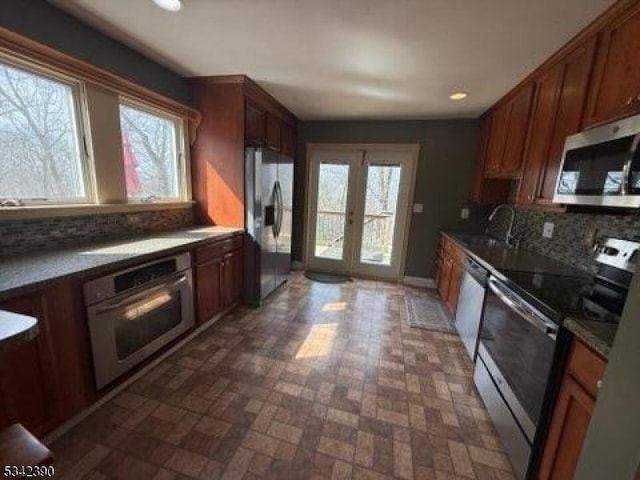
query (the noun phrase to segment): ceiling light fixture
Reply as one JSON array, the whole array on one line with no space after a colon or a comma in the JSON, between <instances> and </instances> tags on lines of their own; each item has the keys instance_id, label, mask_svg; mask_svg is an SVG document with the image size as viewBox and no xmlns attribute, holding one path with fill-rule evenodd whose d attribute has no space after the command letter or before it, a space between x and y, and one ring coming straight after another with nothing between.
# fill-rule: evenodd
<instances>
[{"instance_id":1,"label":"ceiling light fixture","mask_svg":"<svg viewBox=\"0 0 640 480\"><path fill-rule=\"evenodd\" d=\"M154 3L159 7L165 10L172 12L177 12L183 8L183 4L182 0L153 0Z\"/></svg>"},{"instance_id":2,"label":"ceiling light fixture","mask_svg":"<svg viewBox=\"0 0 640 480\"><path fill-rule=\"evenodd\" d=\"M468 94L465 92L453 92L449 97L450 99L455 101L464 99L466 98Z\"/></svg>"}]
</instances>

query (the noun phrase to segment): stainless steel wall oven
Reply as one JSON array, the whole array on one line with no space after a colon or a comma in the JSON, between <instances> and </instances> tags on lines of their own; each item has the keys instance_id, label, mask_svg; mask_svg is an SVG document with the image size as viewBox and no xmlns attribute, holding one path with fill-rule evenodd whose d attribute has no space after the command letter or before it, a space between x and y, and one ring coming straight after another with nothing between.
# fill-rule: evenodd
<instances>
[{"instance_id":1,"label":"stainless steel wall oven","mask_svg":"<svg viewBox=\"0 0 640 480\"><path fill-rule=\"evenodd\" d=\"M194 324L191 260L189 252L135 267L84 284L85 301L87 306L89 328L97 387L102 388L190 329Z\"/></svg>"}]
</instances>

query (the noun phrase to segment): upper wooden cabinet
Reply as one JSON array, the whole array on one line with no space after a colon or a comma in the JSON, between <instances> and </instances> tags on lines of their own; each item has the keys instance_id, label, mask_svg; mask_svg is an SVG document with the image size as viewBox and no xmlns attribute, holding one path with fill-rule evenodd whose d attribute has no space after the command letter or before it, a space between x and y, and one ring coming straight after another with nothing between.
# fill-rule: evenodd
<instances>
[{"instance_id":1,"label":"upper wooden cabinet","mask_svg":"<svg viewBox=\"0 0 640 480\"><path fill-rule=\"evenodd\" d=\"M266 145L270 148L276 151L280 151L281 147L281 126L282 122L276 116L271 114L267 114L266 127Z\"/></svg>"},{"instance_id":2,"label":"upper wooden cabinet","mask_svg":"<svg viewBox=\"0 0 640 480\"><path fill-rule=\"evenodd\" d=\"M631 6L622 12L601 31L600 39L589 99L587 121L588 126L635 113L640 112L640 63L638 59L640 50L640 2L632 2Z\"/></svg>"},{"instance_id":3,"label":"upper wooden cabinet","mask_svg":"<svg viewBox=\"0 0 640 480\"><path fill-rule=\"evenodd\" d=\"M510 190L510 182L505 180L489 178L485 177L485 165L488 158L488 154L492 121L492 116L486 113L481 119L479 148L473 174L470 195L470 200L479 204L492 204L503 203L507 201Z\"/></svg>"},{"instance_id":4,"label":"upper wooden cabinet","mask_svg":"<svg viewBox=\"0 0 640 480\"><path fill-rule=\"evenodd\" d=\"M295 157L297 148L296 143L296 136L294 127L284 122L281 127L281 153L288 157Z\"/></svg>"},{"instance_id":5,"label":"upper wooden cabinet","mask_svg":"<svg viewBox=\"0 0 640 480\"><path fill-rule=\"evenodd\" d=\"M246 101L245 114L246 116L245 121L246 125L245 130L245 135L247 144L255 146L260 146L264 145L267 138L267 116L266 111L250 101Z\"/></svg>"},{"instance_id":6,"label":"upper wooden cabinet","mask_svg":"<svg viewBox=\"0 0 640 480\"><path fill-rule=\"evenodd\" d=\"M191 92L194 103L203 116L191 152L192 184L197 223L245 227L245 179L244 175L245 153L246 146L266 146L271 149L287 151L292 157L296 150L291 145L298 122L295 116L254 82L244 75L201 77L191 79Z\"/></svg>"},{"instance_id":7,"label":"upper wooden cabinet","mask_svg":"<svg viewBox=\"0 0 640 480\"><path fill-rule=\"evenodd\" d=\"M483 135L471 195L472 200L483 203L496 203L508 201L504 195L493 202L483 201L488 179L520 179L516 200L518 204L548 206L552 205L564 144L567 137L587 127L640 112L640 63L637 56L640 51L640 0L619 0L566 45L553 55L509 93L486 112L482 119L491 118L488 140Z\"/></svg>"},{"instance_id":8,"label":"upper wooden cabinet","mask_svg":"<svg viewBox=\"0 0 640 480\"><path fill-rule=\"evenodd\" d=\"M492 124L487 157L485 167L485 175L489 177L516 178L520 176L523 162L523 154L527 135L534 85L529 83L523 87L508 100L496 108L492 113Z\"/></svg>"},{"instance_id":9,"label":"upper wooden cabinet","mask_svg":"<svg viewBox=\"0 0 640 480\"><path fill-rule=\"evenodd\" d=\"M566 57L548 69L535 79L536 86L525 156L525 163L516 201L521 204L548 204L552 201L565 140L567 136L577 132L581 129L589 76L593 64L596 42L596 38L592 37L580 45Z\"/></svg>"}]
</instances>

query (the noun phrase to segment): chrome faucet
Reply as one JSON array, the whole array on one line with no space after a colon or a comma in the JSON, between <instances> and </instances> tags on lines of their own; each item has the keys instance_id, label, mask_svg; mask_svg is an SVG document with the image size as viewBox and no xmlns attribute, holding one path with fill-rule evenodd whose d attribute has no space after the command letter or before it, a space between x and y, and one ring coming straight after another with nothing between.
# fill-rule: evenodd
<instances>
[{"instance_id":1,"label":"chrome faucet","mask_svg":"<svg viewBox=\"0 0 640 480\"><path fill-rule=\"evenodd\" d=\"M507 245L518 249L519 243L515 237L512 232L516 213L514 207L508 204L500 204L494 209L488 218L489 225L488 225L486 230L488 233L489 226L493 220L498 211L504 208L509 209L511 213L511 218L508 229L506 233L504 241Z\"/></svg>"}]
</instances>

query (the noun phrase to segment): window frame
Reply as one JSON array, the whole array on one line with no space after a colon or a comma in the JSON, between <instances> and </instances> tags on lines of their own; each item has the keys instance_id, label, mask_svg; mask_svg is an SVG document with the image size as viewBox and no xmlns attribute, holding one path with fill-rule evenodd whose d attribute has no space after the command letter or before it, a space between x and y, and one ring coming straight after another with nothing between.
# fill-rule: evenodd
<instances>
[{"instance_id":1,"label":"window frame","mask_svg":"<svg viewBox=\"0 0 640 480\"><path fill-rule=\"evenodd\" d=\"M61 84L70 88L71 92L72 106L71 110L79 156L79 165L82 173L81 177L84 187L84 197L73 197L46 199L37 197L31 198L0 197L0 199L15 199L21 203L15 208L30 207L59 207L85 205L96 205L96 184L94 164L89 153L89 148L87 134L89 130L88 113L85 100L86 95L84 82L67 75L57 72L36 63L31 63L24 59L12 55L0 50L0 63L32 75L39 76L51 81Z\"/></svg>"},{"instance_id":2,"label":"window frame","mask_svg":"<svg viewBox=\"0 0 640 480\"><path fill-rule=\"evenodd\" d=\"M119 108L123 105L173 122L175 128L175 132L176 172L178 196L174 197L160 197L156 196L149 201L144 198L130 197L125 188L126 200L127 204L140 205L185 202L191 201L191 191L189 169L188 167L189 163L187 140L187 127L184 119L170 112L128 96L124 95L118 95L118 104ZM118 119L121 126L120 115Z\"/></svg>"}]
</instances>

